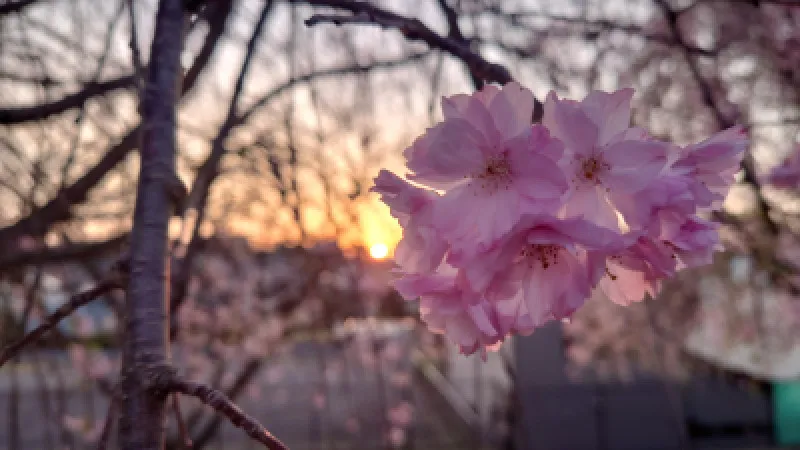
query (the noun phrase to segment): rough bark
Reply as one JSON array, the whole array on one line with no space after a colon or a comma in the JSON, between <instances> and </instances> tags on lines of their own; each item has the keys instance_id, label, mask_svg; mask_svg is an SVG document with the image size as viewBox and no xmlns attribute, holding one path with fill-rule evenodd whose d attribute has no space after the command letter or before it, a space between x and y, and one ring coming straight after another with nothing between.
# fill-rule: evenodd
<instances>
[{"instance_id":1,"label":"rough bark","mask_svg":"<svg viewBox=\"0 0 800 450\"><path fill-rule=\"evenodd\" d=\"M167 324L168 298L167 282L169 273L168 250L168 223L173 207L168 187L174 176L176 148L176 105L179 95L180 56L183 38L184 15L182 0L161 0L158 10L147 80L142 106L142 142L140 147L141 163L130 249L130 275L126 304L121 383L122 398L119 432L119 447L124 450L161 450L165 443L165 428L166 398L164 393L151 389L150 377L154 367L166 365L168 354Z\"/></svg>"}]
</instances>

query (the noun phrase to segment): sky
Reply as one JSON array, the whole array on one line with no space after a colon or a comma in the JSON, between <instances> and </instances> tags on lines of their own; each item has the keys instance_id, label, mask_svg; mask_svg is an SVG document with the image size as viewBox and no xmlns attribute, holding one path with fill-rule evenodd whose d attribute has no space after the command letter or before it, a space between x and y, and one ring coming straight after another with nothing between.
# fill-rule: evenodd
<instances>
[{"instance_id":1,"label":"sky","mask_svg":"<svg viewBox=\"0 0 800 450\"><path fill-rule=\"evenodd\" d=\"M315 115L311 93L306 87L285 94L253 116L250 126L234 132L227 144L232 150L251 143L264 132L276 140L276 147L286 147L286 137L279 129L290 102L292 122L299 131L293 138L309 150L298 156L303 165L330 169L344 187L352 174L342 161L356 160L363 193L369 188L371 178L383 167L403 175L401 151L441 116L437 100L440 96L471 91L471 86L460 63L449 57L442 60L442 77L433 93L430 75L440 60L433 54L421 67L384 71L371 75L368 93L341 79L331 79L320 85L320 96L329 114ZM405 53L426 50L423 44L408 43L395 31L368 26L335 27L322 25L310 29L300 25L293 34L289 30L290 8L280 4L269 23L242 99L244 109L292 74L303 74L320 68L335 67L348 59L348 48L341 35L356 36L350 44L360 63L398 58ZM179 162L180 174L188 184L194 166L203 160L227 108L227 104L261 0L245 1L212 63L193 96L181 105L179 143L185 158ZM203 228L206 233L218 231L246 234L256 246L264 247L300 240L290 209L276 207L281 200L272 181L237 174L221 178L214 186L212 210L219 219ZM338 240L344 247L386 245L390 255L402 232L375 194L364 194L349 205L358 221L339 233ZM31 16L80 42L95 53L101 52L104 27L92 27L91 16L81 25L75 12L59 3L64 9L55 14L47 6ZM313 177L298 174L298 180L308 198L300 212L309 231L321 239L333 238L334 231L327 221L326 203ZM129 59L127 15L122 16L112 43L114 51L102 76L109 77L122 73ZM105 138L101 129L86 124L80 131L86 159L68 174L72 179L82 174L99 156ZM399 11L422 18L434 29L443 33L447 26L429 1L408 1L391 4ZM650 12L645 2L607 2L602 5L604 15L643 23ZM86 79L93 75L95 63L87 64L71 52L50 52L44 58L64 57L70 64L52 64L54 72ZM551 3L527 0L503 2L503 8L533 10L542 8L561 14L572 14L584 7L588 2ZM515 76L542 99L551 85L542 74L528 67L511 66ZM136 119L132 98L114 97L116 120L110 127L117 135ZM150 39L154 0L136 2L142 44ZM41 93L8 89L14 95L2 95L3 104L27 104L41 99ZM368 162L359 144L362 132L374 129L374 147L379 156ZM231 202L251 194L261 197L261 203L245 211L226 211ZM93 221L85 228L88 235L114 234L121 224ZM465 21L465 30L487 36L499 33L491 22ZM746 190L736 188L727 205L732 211L746 209L749 202ZM188 65L202 40L203 28L189 38L183 58ZM588 55L575 42L566 42L564 49L579 67ZM602 74L598 82L609 90L622 80L622 74ZM527 37L502 29L506 42L524 45ZM488 59L502 60L503 54L490 46L483 52ZM354 112L348 125L335 116L347 108ZM110 2L98 10L110 18L117 12ZM295 11L295 24L312 13L310 8ZM296 48L297 56L290 60L280 56L289 48ZM345 216L341 203L331 206L334 215ZM571 98L579 98L586 93L571 85ZM322 146L313 141L320 130L327 136ZM124 179L108 184L117 190L127 187ZM72 128L73 115L65 115L65 130ZM95 117L102 117L103 109L91 108ZM40 151L35 142L28 142L30 151ZM171 225L174 237L179 233L180 224ZM136 171L135 160L126 170ZM592 4L590 14L599 6ZM62 133L54 128L50 134Z\"/></svg>"}]
</instances>

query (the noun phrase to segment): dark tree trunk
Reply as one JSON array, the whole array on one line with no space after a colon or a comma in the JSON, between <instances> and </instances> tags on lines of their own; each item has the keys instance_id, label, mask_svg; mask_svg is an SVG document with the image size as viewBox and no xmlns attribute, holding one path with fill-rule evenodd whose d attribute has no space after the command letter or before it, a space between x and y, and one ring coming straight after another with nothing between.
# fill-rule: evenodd
<instances>
[{"instance_id":1,"label":"dark tree trunk","mask_svg":"<svg viewBox=\"0 0 800 450\"><path fill-rule=\"evenodd\" d=\"M130 274L126 305L122 371L120 383L122 395L119 434L120 447L124 450L158 450L164 447L165 440L166 394L149 388L150 378L156 369L167 363L168 353L167 325L169 260L168 255L168 223L173 207L169 186L174 177L176 146L175 130L176 120L175 108L179 93L180 55L182 48L184 17L181 0L161 0L158 10L149 66L147 84L143 94L142 111L142 142L140 147L141 165L130 247Z\"/></svg>"}]
</instances>

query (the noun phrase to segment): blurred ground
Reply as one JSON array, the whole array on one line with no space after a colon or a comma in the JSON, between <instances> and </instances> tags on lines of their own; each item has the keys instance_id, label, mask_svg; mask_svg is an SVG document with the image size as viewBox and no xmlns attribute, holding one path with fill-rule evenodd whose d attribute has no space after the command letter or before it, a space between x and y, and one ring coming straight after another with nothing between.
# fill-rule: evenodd
<instances>
[{"instance_id":1,"label":"blurred ground","mask_svg":"<svg viewBox=\"0 0 800 450\"><path fill-rule=\"evenodd\" d=\"M384 363L382 371L373 370L343 355L336 347L306 342L297 345L290 353L268 363L238 402L242 409L258 419L293 449L381 449L385 448L426 449L477 449L494 447L480 422L489 419L490 397L497 395L497 380L504 376L500 364L474 364L474 359L454 358L447 372L459 375L448 378L427 362L416 368L408 367L409 379L397 377L407 371L391 369ZM17 382L19 397L22 448L93 448L108 407L107 398L94 383L85 379L63 353L39 352L36 356L44 363L46 383L42 383L30 365L24 362L18 366ZM205 449L258 449L241 431L226 424ZM9 412L11 382L8 369L0 372L0 411ZM9 420L0 422L0 449L9 449ZM195 402L186 399L183 409L185 418L191 416ZM61 411L61 427L57 416L42 417L43 410ZM319 361L325 361L327 383L322 381ZM476 369L480 370L481 382L475 382ZM50 402L51 408L43 408L43 402ZM458 406L466 407L466 411L457 411ZM437 378L431 381L431 369Z\"/></svg>"}]
</instances>

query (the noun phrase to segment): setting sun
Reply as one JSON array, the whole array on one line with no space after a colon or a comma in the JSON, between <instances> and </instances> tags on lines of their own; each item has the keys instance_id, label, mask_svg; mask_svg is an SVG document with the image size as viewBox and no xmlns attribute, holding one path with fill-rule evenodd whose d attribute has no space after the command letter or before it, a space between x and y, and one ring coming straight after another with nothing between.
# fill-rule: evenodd
<instances>
[{"instance_id":1,"label":"setting sun","mask_svg":"<svg viewBox=\"0 0 800 450\"><path fill-rule=\"evenodd\" d=\"M378 260L386 258L389 252L388 246L382 243L378 243L370 246L370 254L373 258Z\"/></svg>"}]
</instances>

